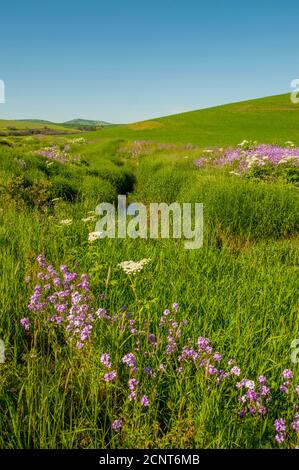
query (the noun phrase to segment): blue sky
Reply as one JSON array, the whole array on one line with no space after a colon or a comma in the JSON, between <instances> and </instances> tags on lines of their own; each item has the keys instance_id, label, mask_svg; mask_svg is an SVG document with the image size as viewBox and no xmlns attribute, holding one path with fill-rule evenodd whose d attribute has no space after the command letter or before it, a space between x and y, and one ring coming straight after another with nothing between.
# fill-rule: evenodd
<instances>
[{"instance_id":1,"label":"blue sky","mask_svg":"<svg viewBox=\"0 0 299 470\"><path fill-rule=\"evenodd\" d=\"M246 2L223 0L206 1L194 0L71 0L38 0L11 0L0 5L0 77L6 84L6 104L0 104L0 118L39 118L61 121L79 117L117 122L129 122L251 98L288 92L291 80L299 77L299 32L296 5L291 2L263 0Z\"/></svg>"}]
</instances>

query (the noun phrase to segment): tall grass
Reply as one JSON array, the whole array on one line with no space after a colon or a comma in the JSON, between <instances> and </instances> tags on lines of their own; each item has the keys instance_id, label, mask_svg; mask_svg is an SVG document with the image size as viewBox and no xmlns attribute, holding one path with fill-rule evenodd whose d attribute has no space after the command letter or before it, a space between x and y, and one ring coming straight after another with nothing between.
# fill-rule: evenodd
<instances>
[{"instance_id":1,"label":"tall grass","mask_svg":"<svg viewBox=\"0 0 299 470\"><path fill-rule=\"evenodd\" d=\"M275 447L273 413L256 420L253 416L243 421L237 416L238 396L224 385L208 388L206 378L199 372L188 368L180 375L174 368L154 381L142 377L144 389L149 390L150 405L147 410L126 401L123 385L128 378L124 368L119 366L119 382L105 386L100 356L109 351L116 362L134 346L134 338L122 336L117 327L96 318L92 344L79 352L65 343L53 342L50 354L39 343L33 346L32 337L21 328L19 319L28 316L28 305L37 274L36 255L42 252L55 268L65 263L80 273L89 273L93 308L103 307L112 315L119 315L126 305L136 320L149 322L152 331L159 335L159 320L164 310L175 302L179 303L178 320L188 319L183 335L184 342L202 336L211 338L216 350L221 351L224 362L234 356L244 376L255 380L260 375L267 375L269 383L279 382L282 369L291 367L290 342L298 336L298 267L299 263L298 236L298 192L294 187L250 182L232 176L223 170L199 170L179 156L173 159L166 153L143 157L137 162L120 161L117 152L120 142L89 143L81 151L88 165L78 167L55 164L50 174L43 159L28 152L21 155L14 149L1 150L1 166L2 204L0 214L0 336L6 344L6 363L1 365L0 394L1 431L0 444L2 448L124 448L131 447L234 448ZM128 193L131 200L150 202L195 201L204 203L205 230L203 247L199 250L184 250L183 240L99 240L88 244L88 233L94 230L94 223L81 221L101 200L114 201L118 193ZM73 201L61 194L61 200L42 207L33 207L7 194L6 185L8 180L22 174L34 179L45 178L56 188L61 180L79 191ZM152 260L133 282L120 270L118 263L131 259L137 261L145 257ZM153 357L141 356L139 370L162 359L156 351ZM112 433L111 424L119 416L124 421L121 433ZM60 225L62 219L72 219L71 226ZM23 171L14 158L27 162ZM46 328L41 335L47 338Z\"/></svg>"}]
</instances>

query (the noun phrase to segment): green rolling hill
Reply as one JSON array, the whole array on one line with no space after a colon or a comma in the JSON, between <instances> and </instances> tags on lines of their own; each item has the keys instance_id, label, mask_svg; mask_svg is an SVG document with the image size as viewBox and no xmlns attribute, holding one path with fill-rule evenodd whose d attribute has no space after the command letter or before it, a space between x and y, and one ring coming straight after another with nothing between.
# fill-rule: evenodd
<instances>
[{"instance_id":1,"label":"green rolling hill","mask_svg":"<svg viewBox=\"0 0 299 470\"><path fill-rule=\"evenodd\" d=\"M121 138L129 140L151 140L157 142L174 143L191 143L205 146L210 145L234 145L245 139L254 139L260 142L277 143L282 143L288 140L292 140L299 146L299 105L292 104L289 94L280 95L246 101L183 113L131 124L114 127L102 131L101 136Z\"/></svg>"}]
</instances>

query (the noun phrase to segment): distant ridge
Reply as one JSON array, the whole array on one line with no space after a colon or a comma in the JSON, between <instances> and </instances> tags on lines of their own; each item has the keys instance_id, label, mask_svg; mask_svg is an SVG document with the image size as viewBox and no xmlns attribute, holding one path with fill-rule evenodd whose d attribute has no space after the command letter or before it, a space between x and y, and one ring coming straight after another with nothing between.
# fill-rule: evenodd
<instances>
[{"instance_id":1,"label":"distant ridge","mask_svg":"<svg viewBox=\"0 0 299 470\"><path fill-rule=\"evenodd\" d=\"M100 127L98 128L105 127L111 127L116 125L112 124L105 121L99 120L98 121L78 118L79 119L75 119L60 123L58 123L46 120L38 119L20 119L16 121L21 122L28 122L47 126L53 126L51 125L59 126L76 128L89 127Z\"/></svg>"},{"instance_id":2,"label":"distant ridge","mask_svg":"<svg viewBox=\"0 0 299 470\"><path fill-rule=\"evenodd\" d=\"M64 125L71 125L72 127L77 126L83 126L98 127L103 127L110 126L114 125L105 121L100 121L84 119L72 119L74 120L67 121L61 124Z\"/></svg>"}]
</instances>

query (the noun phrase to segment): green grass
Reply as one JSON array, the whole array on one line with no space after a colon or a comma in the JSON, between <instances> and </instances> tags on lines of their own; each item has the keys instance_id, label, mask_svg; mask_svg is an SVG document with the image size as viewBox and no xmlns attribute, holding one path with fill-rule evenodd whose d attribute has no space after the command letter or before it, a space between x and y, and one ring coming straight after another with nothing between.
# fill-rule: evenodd
<instances>
[{"instance_id":1,"label":"green grass","mask_svg":"<svg viewBox=\"0 0 299 470\"><path fill-rule=\"evenodd\" d=\"M230 357L235 358L241 370L241 376L255 380L262 374L267 376L271 390L280 385L282 369L292 367L298 385L298 367L291 363L291 341L298 337L299 194L297 186L280 182L265 183L232 176L227 168L196 168L192 161L200 156L199 148L185 148L185 142L200 146L232 145L246 138L254 138L262 142L296 141L297 112L284 96L184 114L157 120L164 127L135 131L126 126L85 134L88 143L71 145L70 154L81 154L81 164L51 164L34 152L42 147L56 144L62 147L70 137L48 136L42 140L34 138L9 138L12 146L0 145L0 337L5 343L6 363L1 365L0 386L1 448L253 448L276 447L273 420L282 416L292 421L295 396L274 394L267 416L242 420L237 416L238 396L233 379L220 385L206 379L202 370L188 365L180 376L176 370L180 363L169 361L166 372L151 380L142 371L148 365L154 369L167 360L165 353L166 335L158 326L163 311L175 302L179 302L178 321L187 319L189 323L182 331L180 348L190 340L193 346L199 336L209 337L216 351L222 352L224 370ZM29 313L28 306L38 271L35 259L41 252L57 270L62 263L79 273L89 273L93 309L106 308L112 316L122 314L125 305L145 334L141 334L138 356L140 391L151 399L148 410L127 401L129 374L120 359L136 347L134 336L103 319L94 321L93 343L79 351L69 345L62 335L46 329L41 315ZM106 239L88 243L88 233L94 230L94 222L82 222L100 202L114 202L119 194L127 194L129 201L154 202L204 202L204 244L200 250L185 250L183 240L159 240ZM117 265L124 260L139 260L150 257L150 263L132 280ZM118 375L117 381L105 385L100 357L103 352L109 352ZM20 319L28 316L34 321L34 328L28 334L20 327ZM119 434L111 432L111 422L120 417L125 425ZM149 347L147 340L149 330L159 338L157 349ZM290 434L286 446L295 447L296 439ZM139 147L133 141L145 139L152 141ZM63 219L72 219L71 226L60 225ZM25 276L32 276L28 284Z\"/></svg>"}]
</instances>

